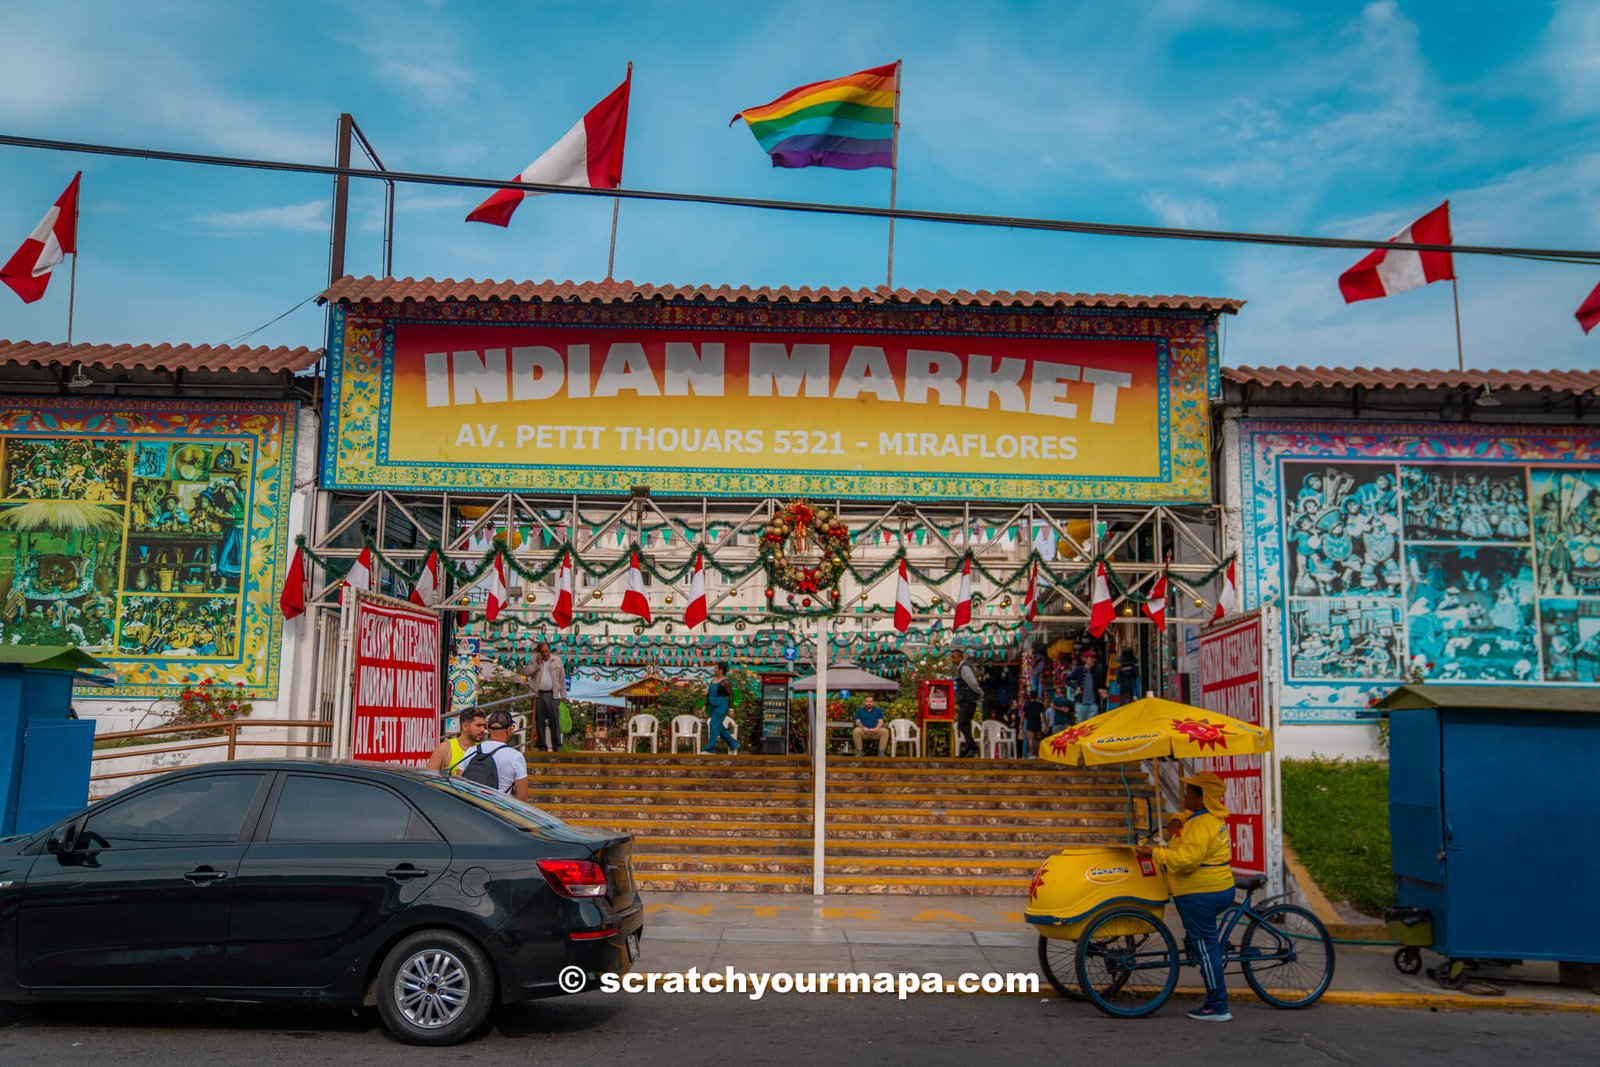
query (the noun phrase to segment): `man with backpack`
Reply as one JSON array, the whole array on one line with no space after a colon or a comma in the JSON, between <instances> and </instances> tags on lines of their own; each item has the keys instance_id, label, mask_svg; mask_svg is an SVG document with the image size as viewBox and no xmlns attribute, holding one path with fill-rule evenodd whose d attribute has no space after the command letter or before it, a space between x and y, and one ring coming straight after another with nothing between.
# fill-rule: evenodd
<instances>
[{"instance_id":1,"label":"man with backpack","mask_svg":"<svg viewBox=\"0 0 1600 1067\"><path fill-rule=\"evenodd\" d=\"M494 709L487 718L486 727L488 738L469 750L463 760L452 770L465 779L525 801L528 794L528 768L524 755L509 744L509 738L513 725L513 717L507 709Z\"/></svg>"}]
</instances>

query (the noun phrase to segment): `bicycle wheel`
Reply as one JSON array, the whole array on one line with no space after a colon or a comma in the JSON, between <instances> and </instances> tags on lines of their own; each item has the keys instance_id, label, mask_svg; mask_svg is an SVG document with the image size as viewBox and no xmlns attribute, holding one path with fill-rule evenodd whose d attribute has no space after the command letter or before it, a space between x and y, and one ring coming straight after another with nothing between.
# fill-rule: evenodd
<instances>
[{"instance_id":1,"label":"bicycle wheel","mask_svg":"<svg viewBox=\"0 0 1600 1067\"><path fill-rule=\"evenodd\" d=\"M1077 942L1058 938L1048 938L1041 935L1038 940L1038 955L1041 968L1050 983L1062 997L1081 1002L1085 997L1076 985L1075 963Z\"/></svg>"},{"instance_id":2,"label":"bicycle wheel","mask_svg":"<svg viewBox=\"0 0 1600 1067\"><path fill-rule=\"evenodd\" d=\"M1277 1009L1294 1009L1308 1007L1321 997L1330 985L1335 965L1333 943L1323 924L1307 909L1288 904L1276 904L1257 912L1245 932L1239 957L1246 981L1261 1000Z\"/></svg>"},{"instance_id":3,"label":"bicycle wheel","mask_svg":"<svg viewBox=\"0 0 1600 1067\"><path fill-rule=\"evenodd\" d=\"M1163 923L1137 908L1115 909L1091 921L1078 943L1075 971L1082 994L1102 1012L1113 1017L1128 1018L1145 1016L1159 1009L1170 996L1177 982L1178 960L1174 939Z\"/></svg>"}]
</instances>

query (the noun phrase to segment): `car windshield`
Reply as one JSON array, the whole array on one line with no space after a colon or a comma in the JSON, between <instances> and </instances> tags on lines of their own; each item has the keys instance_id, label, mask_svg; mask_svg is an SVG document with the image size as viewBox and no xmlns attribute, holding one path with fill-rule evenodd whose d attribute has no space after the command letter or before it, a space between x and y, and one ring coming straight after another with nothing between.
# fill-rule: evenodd
<instances>
[{"instance_id":1,"label":"car windshield","mask_svg":"<svg viewBox=\"0 0 1600 1067\"><path fill-rule=\"evenodd\" d=\"M568 824L532 805L458 776L449 776L429 780L427 784L430 788L449 793L464 801L510 822L522 830L558 829L576 833Z\"/></svg>"}]
</instances>

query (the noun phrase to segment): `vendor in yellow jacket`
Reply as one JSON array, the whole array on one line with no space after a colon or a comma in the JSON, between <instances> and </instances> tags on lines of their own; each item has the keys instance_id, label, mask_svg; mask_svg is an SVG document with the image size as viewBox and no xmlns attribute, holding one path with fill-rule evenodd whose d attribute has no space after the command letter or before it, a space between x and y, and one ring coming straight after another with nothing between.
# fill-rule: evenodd
<instances>
[{"instance_id":1,"label":"vendor in yellow jacket","mask_svg":"<svg viewBox=\"0 0 1600 1067\"><path fill-rule=\"evenodd\" d=\"M1187 936L1194 949L1206 989L1204 1004L1188 1013L1189 1017L1201 1021L1231 1021L1217 917L1236 901L1223 779L1214 773L1204 772L1181 779L1184 788L1183 805L1188 813L1181 830L1167 847L1139 848L1140 857L1153 858L1168 872L1172 895Z\"/></svg>"}]
</instances>

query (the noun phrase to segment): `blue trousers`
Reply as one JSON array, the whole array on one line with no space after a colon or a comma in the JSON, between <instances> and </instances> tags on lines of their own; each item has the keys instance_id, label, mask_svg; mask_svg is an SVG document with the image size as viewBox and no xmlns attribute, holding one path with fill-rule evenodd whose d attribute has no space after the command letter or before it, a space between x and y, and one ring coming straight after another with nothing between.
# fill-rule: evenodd
<instances>
[{"instance_id":1,"label":"blue trousers","mask_svg":"<svg viewBox=\"0 0 1600 1067\"><path fill-rule=\"evenodd\" d=\"M723 724L728 712L713 712L708 718L708 741L701 753L715 753L719 740L727 742L729 753L737 753L739 744L733 733Z\"/></svg>"},{"instance_id":2,"label":"blue trousers","mask_svg":"<svg viewBox=\"0 0 1600 1067\"><path fill-rule=\"evenodd\" d=\"M1222 1011L1228 1010L1228 999L1224 977L1223 952L1218 929L1218 916L1235 903L1235 890L1229 889L1210 892L1178 895L1173 897L1187 937L1192 945L1206 990L1204 1008Z\"/></svg>"}]
</instances>

